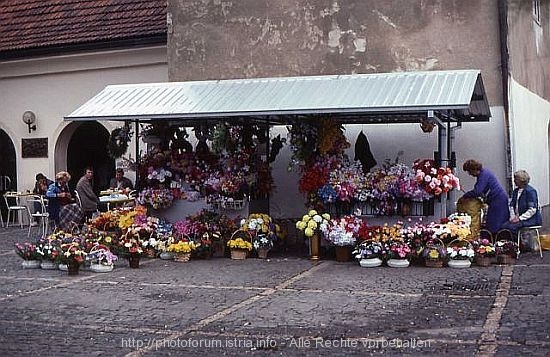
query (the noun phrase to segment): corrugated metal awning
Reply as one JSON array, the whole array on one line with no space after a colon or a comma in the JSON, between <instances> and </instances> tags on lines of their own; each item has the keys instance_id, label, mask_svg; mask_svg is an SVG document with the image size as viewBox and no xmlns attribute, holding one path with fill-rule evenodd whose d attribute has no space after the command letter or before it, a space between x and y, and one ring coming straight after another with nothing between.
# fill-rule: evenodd
<instances>
[{"instance_id":1,"label":"corrugated metal awning","mask_svg":"<svg viewBox=\"0 0 550 357\"><path fill-rule=\"evenodd\" d=\"M209 120L251 118L285 123L297 118L328 115L343 122L356 123L399 122L414 122L425 117L428 110L444 113L449 118L459 121L487 121L491 115L479 70L454 70L452 71L402 72L395 73L240 79L226 80L177 82L142 84L110 85L65 118L67 120Z\"/></svg>"}]
</instances>

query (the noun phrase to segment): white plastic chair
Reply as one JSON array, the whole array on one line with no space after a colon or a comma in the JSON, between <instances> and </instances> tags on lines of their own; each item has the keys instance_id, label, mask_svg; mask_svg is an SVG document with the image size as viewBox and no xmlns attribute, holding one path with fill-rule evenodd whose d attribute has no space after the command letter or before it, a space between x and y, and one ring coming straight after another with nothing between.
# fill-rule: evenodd
<instances>
[{"instance_id":1,"label":"white plastic chair","mask_svg":"<svg viewBox=\"0 0 550 357\"><path fill-rule=\"evenodd\" d=\"M74 197L75 195L76 202L81 209L82 207L82 202L80 197L78 191L75 190L74 193Z\"/></svg>"},{"instance_id":2,"label":"white plastic chair","mask_svg":"<svg viewBox=\"0 0 550 357\"><path fill-rule=\"evenodd\" d=\"M21 204L20 200L21 196L16 192L10 192L12 191L4 193L4 198L8 212L6 223L5 227L9 227L11 213L14 212L14 215L17 215L20 223L21 228L23 228L23 218L19 212L26 213L30 224L30 212L27 206Z\"/></svg>"},{"instance_id":3,"label":"white plastic chair","mask_svg":"<svg viewBox=\"0 0 550 357\"><path fill-rule=\"evenodd\" d=\"M39 222L43 238L47 235L49 227L49 214L47 210L47 200L40 195L35 195L27 200L29 209L31 213L30 215L31 219L37 219ZM30 236L32 226L33 225L29 224L28 236ZM35 209L38 208L38 210Z\"/></svg>"}]
</instances>

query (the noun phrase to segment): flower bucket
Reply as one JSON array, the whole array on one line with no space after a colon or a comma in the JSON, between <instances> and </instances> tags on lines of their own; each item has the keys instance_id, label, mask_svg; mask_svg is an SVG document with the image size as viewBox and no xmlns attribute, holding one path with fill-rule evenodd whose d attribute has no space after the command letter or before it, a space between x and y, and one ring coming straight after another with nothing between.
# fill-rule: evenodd
<instances>
[{"instance_id":1,"label":"flower bucket","mask_svg":"<svg viewBox=\"0 0 550 357\"><path fill-rule=\"evenodd\" d=\"M80 274L79 273L80 265L78 262L74 261L69 261L71 262L67 263L67 269L68 275L72 276Z\"/></svg>"},{"instance_id":2,"label":"flower bucket","mask_svg":"<svg viewBox=\"0 0 550 357\"><path fill-rule=\"evenodd\" d=\"M190 253L176 253L174 256L173 260L177 262L188 262L190 259Z\"/></svg>"},{"instance_id":3,"label":"flower bucket","mask_svg":"<svg viewBox=\"0 0 550 357\"><path fill-rule=\"evenodd\" d=\"M23 269L35 269L40 268L41 264L41 261L39 260L23 260L21 266L22 264Z\"/></svg>"},{"instance_id":4,"label":"flower bucket","mask_svg":"<svg viewBox=\"0 0 550 357\"><path fill-rule=\"evenodd\" d=\"M350 246L335 246L335 257L337 262L348 262L352 260L352 247Z\"/></svg>"},{"instance_id":5,"label":"flower bucket","mask_svg":"<svg viewBox=\"0 0 550 357\"><path fill-rule=\"evenodd\" d=\"M258 258L261 259L267 259L268 255L270 249L264 248L259 248L257 251Z\"/></svg>"},{"instance_id":6,"label":"flower bucket","mask_svg":"<svg viewBox=\"0 0 550 357\"><path fill-rule=\"evenodd\" d=\"M389 259L387 262L388 266L394 268L404 268L409 267L410 263L407 259Z\"/></svg>"},{"instance_id":7,"label":"flower bucket","mask_svg":"<svg viewBox=\"0 0 550 357\"><path fill-rule=\"evenodd\" d=\"M247 258L248 251L243 249L231 249L231 259L238 260L243 260Z\"/></svg>"},{"instance_id":8,"label":"flower bucket","mask_svg":"<svg viewBox=\"0 0 550 357\"><path fill-rule=\"evenodd\" d=\"M140 256L136 254L132 254L128 257L129 267L135 269L139 268Z\"/></svg>"},{"instance_id":9,"label":"flower bucket","mask_svg":"<svg viewBox=\"0 0 550 357\"><path fill-rule=\"evenodd\" d=\"M313 260L319 260L320 258L320 236L318 233L314 233L310 238L310 259Z\"/></svg>"}]
</instances>

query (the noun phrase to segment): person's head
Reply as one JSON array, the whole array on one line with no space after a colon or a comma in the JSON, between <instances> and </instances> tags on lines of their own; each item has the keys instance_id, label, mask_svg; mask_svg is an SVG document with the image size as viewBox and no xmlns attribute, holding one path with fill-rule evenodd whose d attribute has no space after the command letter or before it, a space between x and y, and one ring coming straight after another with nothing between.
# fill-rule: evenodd
<instances>
[{"instance_id":1,"label":"person's head","mask_svg":"<svg viewBox=\"0 0 550 357\"><path fill-rule=\"evenodd\" d=\"M115 174L115 178L120 181L123 178L124 174L124 170L121 168L117 168Z\"/></svg>"},{"instance_id":2,"label":"person's head","mask_svg":"<svg viewBox=\"0 0 550 357\"><path fill-rule=\"evenodd\" d=\"M479 176L480 173L482 169L482 164L475 160L471 159L466 161L463 165L463 170L467 172L468 172L468 174L475 177Z\"/></svg>"},{"instance_id":3,"label":"person's head","mask_svg":"<svg viewBox=\"0 0 550 357\"><path fill-rule=\"evenodd\" d=\"M84 171L84 173L86 177L88 180L92 180L93 178L93 174L94 172L92 167L86 167Z\"/></svg>"},{"instance_id":4,"label":"person's head","mask_svg":"<svg viewBox=\"0 0 550 357\"><path fill-rule=\"evenodd\" d=\"M38 181L45 180L46 178L42 173L38 173L35 177L36 181Z\"/></svg>"},{"instance_id":5,"label":"person's head","mask_svg":"<svg viewBox=\"0 0 550 357\"><path fill-rule=\"evenodd\" d=\"M57 173L55 177L57 183L58 182L60 184L66 184L70 181L71 177L69 173L65 171L61 171Z\"/></svg>"},{"instance_id":6,"label":"person's head","mask_svg":"<svg viewBox=\"0 0 550 357\"><path fill-rule=\"evenodd\" d=\"M520 170L515 172L513 176L514 180L514 183L517 187L522 188L528 185L530 181L530 177L528 173L524 170Z\"/></svg>"}]
</instances>

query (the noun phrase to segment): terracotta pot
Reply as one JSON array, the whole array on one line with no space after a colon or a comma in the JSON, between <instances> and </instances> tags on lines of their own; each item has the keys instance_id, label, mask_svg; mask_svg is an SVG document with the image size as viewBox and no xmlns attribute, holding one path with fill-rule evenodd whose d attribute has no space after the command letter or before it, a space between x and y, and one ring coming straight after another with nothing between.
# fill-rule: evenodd
<instances>
[{"instance_id":1,"label":"terracotta pot","mask_svg":"<svg viewBox=\"0 0 550 357\"><path fill-rule=\"evenodd\" d=\"M68 275L78 275L79 273L80 265L78 262L74 261L71 261L67 263L67 269Z\"/></svg>"},{"instance_id":2,"label":"terracotta pot","mask_svg":"<svg viewBox=\"0 0 550 357\"><path fill-rule=\"evenodd\" d=\"M350 246L335 246L335 255L336 261L341 262L348 262L352 260L352 247Z\"/></svg>"}]
</instances>

